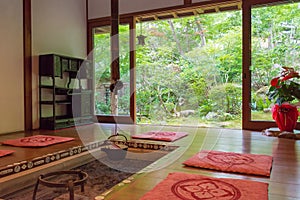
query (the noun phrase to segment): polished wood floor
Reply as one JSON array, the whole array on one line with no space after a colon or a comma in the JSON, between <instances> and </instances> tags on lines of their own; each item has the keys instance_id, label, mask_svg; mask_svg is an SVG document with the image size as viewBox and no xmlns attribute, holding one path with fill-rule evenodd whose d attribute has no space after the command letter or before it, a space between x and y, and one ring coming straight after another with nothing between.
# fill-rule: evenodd
<instances>
[{"instance_id":1,"label":"polished wood floor","mask_svg":"<svg viewBox=\"0 0 300 200\"><path fill-rule=\"evenodd\" d=\"M151 189L168 175L168 173L178 171L182 172L200 174L213 177L224 177L257 181L269 183L269 199L274 200L293 200L300 199L300 140L280 139L273 137L267 137L258 132L243 130L188 127L139 125L118 125L118 132L127 135L139 133L152 130L158 130L188 132L188 136L170 144L179 146L178 149L170 153L152 165L142 173L136 174L130 181L116 186L104 194L99 194L99 197L106 199L125 200L133 200L138 199ZM202 149L211 150L229 151L243 153L265 154L273 156L273 164L270 178L258 176L237 174L185 167L181 163ZM39 131L28 133L9 134L0 136L0 142L4 140L19 137L30 134L47 134L63 136L72 136L76 138L74 141L42 148L25 148L5 146L1 145L0 149L12 149L16 151L13 155L0 158L1 162L1 166L20 161L29 159L59 150L105 138L114 132L114 125L108 124L96 124L54 131ZM83 159L79 156L77 160ZM0 191L0 197L2 196Z\"/></svg>"}]
</instances>

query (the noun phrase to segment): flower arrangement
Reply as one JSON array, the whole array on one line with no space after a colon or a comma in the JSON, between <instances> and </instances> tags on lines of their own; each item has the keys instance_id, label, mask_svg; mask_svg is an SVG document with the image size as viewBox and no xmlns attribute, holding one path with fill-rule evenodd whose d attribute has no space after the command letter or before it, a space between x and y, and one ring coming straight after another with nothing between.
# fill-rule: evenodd
<instances>
[{"instance_id":1,"label":"flower arrangement","mask_svg":"<svg viewBox=\"0 0 300 200\"><path fill-rule=\"evenodd\" d=\"M292 104L297 100L299 105L300 95L300 84L297 82L295 80L300 78L299 73L294 70L294 68L288 67L282 67L281 75L272 79L270 83L271 85L268 92L268 96L270 100L275 100L275 104L272 108L272 116L281 132L284 131L293 132L297 124L298 117L299 115L298 110L296 106Z\"/></svg>"}]
</instances>

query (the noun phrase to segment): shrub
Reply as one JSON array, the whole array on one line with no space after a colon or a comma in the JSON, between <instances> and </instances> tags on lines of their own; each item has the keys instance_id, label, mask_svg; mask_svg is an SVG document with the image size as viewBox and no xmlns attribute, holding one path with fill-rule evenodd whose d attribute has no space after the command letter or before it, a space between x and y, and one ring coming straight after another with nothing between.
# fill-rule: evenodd
<instances>
[{"instance_id":1,"label":"shrub","mask_svg":"<svg viewBox=\"0 0 300 200\"><path fill-rule=\"evenodd\" d=\"M231 83L227 83L225 84L219 85L212 88L209 92L209 99L213 102L212 105L212 111L219 113L220 112L229 113L233 115L238 115L241 113L242 97L242 90L241 86Z\"/></svg>"}]
</instances>

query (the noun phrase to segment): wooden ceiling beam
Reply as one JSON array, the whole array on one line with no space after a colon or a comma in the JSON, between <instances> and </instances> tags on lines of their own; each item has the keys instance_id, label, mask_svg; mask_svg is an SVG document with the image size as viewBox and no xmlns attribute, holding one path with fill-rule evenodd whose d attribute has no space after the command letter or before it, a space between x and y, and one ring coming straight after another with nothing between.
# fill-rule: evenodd
<instances>
[{"instance_id":1,"label":"wooden ceiling beam","mask_svg":"<svg viewBox=\"0 0 300 200\"><path fill-rule=\"evenodd\" d=\"M172 14L174 18L178 18L178 17L177 13L173 12L172 13Z\"/></svg>"},{"instance_id":2,"label":"wooden ceiling beam","mask_svg":"<svg viewBox=\"0 0 300 200\"><path fill-rule=\"evenodd\" d=\"M200 8L199 8L195 10L199 13L197 14L200 14L204 13L204 10Z\"/></svg>"},{"instance_id":3,"label":"wooden ceiling beam","mask_svg":"<svg viewBox=\"0 0 300 200\"><path fill-rule=\"evenodd\" d=\"M237 5L239 10L243 9L242 8L242 3L238 3L238 5Z\"/></svg>"},{"instance_id":4,"label":"wooden ceiling beam","mask_svg":"<svg viewBox=\"0 0 300 200\"><path fill-rule=\"evenodd\" d=\"M143 17L143 21L159 20L162 19L176 18L193 15L198 15L206 13L210 13L226 11L231 10L240 10L242 5L242 1L238 0L236 1L232 1L225 4L226 3L215 3L203 6L192 7L192 8L187 7L180 9L172 11L168 11L164 12L165 11L154 13L148 14L136 15L140 22L141 17Z\"/></svg>"},{"instance_id":5,"label":"wooden ceiling beam","mask_svg":"<svg viewBox=\"0 0 300 200\"><path fill-rule=\"evenodd\" d=\"M95 28L95 31L99 33L110 33L110 28L108 27L102 26L104 27L99 27Z\"/></svg>"}]
</instances>

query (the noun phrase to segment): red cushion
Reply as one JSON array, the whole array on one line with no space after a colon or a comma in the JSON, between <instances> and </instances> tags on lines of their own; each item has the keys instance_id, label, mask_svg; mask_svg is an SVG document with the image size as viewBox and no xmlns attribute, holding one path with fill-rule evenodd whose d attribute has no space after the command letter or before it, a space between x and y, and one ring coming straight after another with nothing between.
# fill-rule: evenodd
<instances>
[{"instance_id":1,"label":"red cushion","mask_svg":"<svg viewBox=\"0 0 300 200\"><path fill-rule=\"evenodd\" d=\"M255 181L234 179L226 178L216 178L205 176L193 174L181 173L170 173L167 178L162 181L157 185L150 191L145 194L140 200L190 200L199 199L213 200L217 199L228 200L257 200L255 199L264 200L268 200L268 183L264 183Z\"/></svg>"},{"instance_id":2,"label":"red cushion","mask_svg":"<svg viewBox=\"0 0 300 200\"><path fill-rule=\"evenodd\" d=\"M169 141L169 142L177 140L188 135L188 133L184 132L175 132L157 131L149 131L151 132L147 132L140 134L132 135L131 137L135 139L147 139L154 140L165 141Z\"/></svg>"},{"instance_id":3,"label":"red cushion","mask_svg":"<svg viewBox=\"0 0 300 200\"><path fill-rule=\"evenodd\" d=\"M13 153L16 151L10 150L0 150L0 157L2 157Z\"/></svg>"},{"instance_id":4,"label":"red cushion","mask_svg":"<svg viewBox=\"0 0 300 200\"><path fill-rule=\"evenodd\" d=\"M7 145L9 145L21 147L42 147L65 142L74 140L74 138L68 137L53 136L45 135L34 135L36 136L31 136L22 138L7 140L2 142L2 144Z\"/></svg>"},{"instance_id":5,"label":"red cushion","mask_svg":"<svg viewBox=\"0 0 300 200\"><path fill-rule=\"evenodd\" d=\"M232 152L212 151L203 150L201 151L184 162L183 163L184 165L189 166L216 170L229 172L233 172L249 174L261 175L266 176L270 176L270 172L272 164L272 156L255 154L237 153Z\"/></svg>"}]
</instances>

